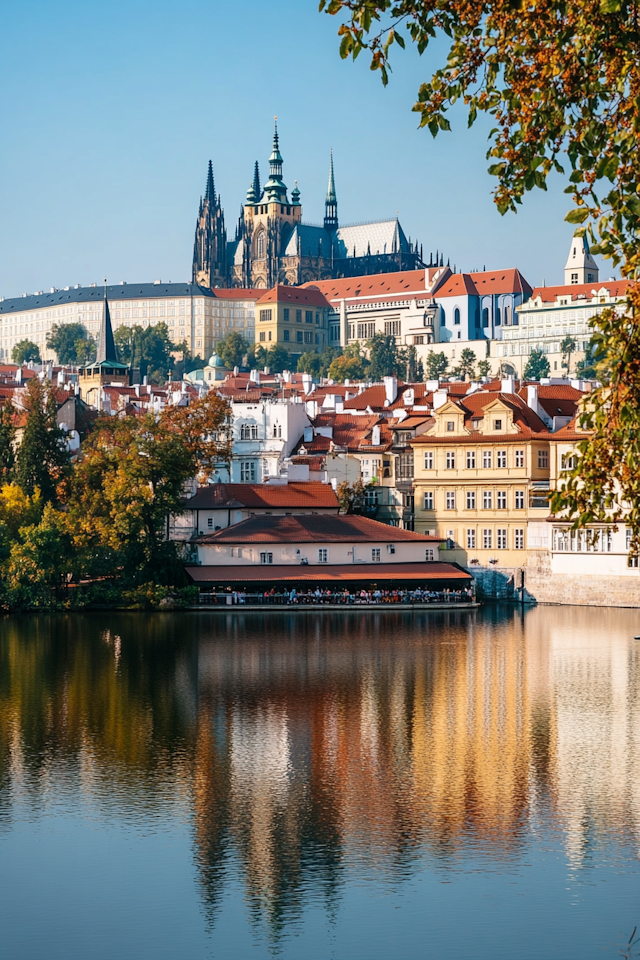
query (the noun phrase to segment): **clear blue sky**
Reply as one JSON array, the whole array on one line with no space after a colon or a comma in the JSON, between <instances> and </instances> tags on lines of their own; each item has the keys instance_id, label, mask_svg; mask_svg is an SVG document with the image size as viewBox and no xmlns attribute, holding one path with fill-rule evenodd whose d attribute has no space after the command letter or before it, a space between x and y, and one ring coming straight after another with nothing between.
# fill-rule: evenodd
<instances>
[{"instance_id":1,"label":"clear blue sky","mask_svg":"<svg viewBox=\"0 0 640 960\"><path fill-rule=\"evenodd\" d=\"M454 132L433 140L411 111L420 81L429 71L429 59L410 50L396 53L392 81L385 90L362 56L355 65L338 58L337 19L318 13L316 0L182 0L82 0L25 0L4 4L0 16L3 52L0 112L3 133L0 154L0 295L8 296L75 283L190 279L194 225L210 157L231 234L257 158L265 175L274 114L278 114L286 184L298 179L306 221L322 220L330 146L334 151L340 219L343 223L398 215L407 234L422 241L425 252L438 248L462 269L518 266L532 284L561 282L572 229L562 221L569 204L559 180L548 193L530 193L519 215L499 216L491 200L492 179L486 174L486 126L467 131L464 116L453 117Z\"/></svg>"}]
</instances>

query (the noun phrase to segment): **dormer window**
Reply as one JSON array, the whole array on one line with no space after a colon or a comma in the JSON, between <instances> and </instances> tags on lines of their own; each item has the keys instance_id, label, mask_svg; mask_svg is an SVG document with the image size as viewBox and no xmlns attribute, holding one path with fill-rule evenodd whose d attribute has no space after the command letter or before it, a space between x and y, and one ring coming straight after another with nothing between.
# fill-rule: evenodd
<instances>
[{"instance_id":1,"label":"dormer window","mask_svg":"<svg viewBox=\"0 0 640 960\"><path fill-rule=\"evenodd\" d=\"M480 428L482 423L481 419L473 419L472 422L472 427L474 431L478 431Z\"/></svg>"},{"instance_id":2,"label":"dormer window","mask_svg":"<svg viewBox=\"0 0 640 960\"><path fill-rule=\"evenodd\" d=\"M455 427L455 425L454 421L447 421L446 426L447 431L449 432L453 432Z\"/></svg>"}]
</instances>

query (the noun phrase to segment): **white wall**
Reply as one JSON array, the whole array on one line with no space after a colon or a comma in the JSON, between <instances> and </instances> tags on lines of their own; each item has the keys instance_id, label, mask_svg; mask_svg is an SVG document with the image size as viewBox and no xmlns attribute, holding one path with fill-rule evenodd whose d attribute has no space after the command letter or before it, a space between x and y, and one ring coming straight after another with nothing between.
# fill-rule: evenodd
<instances>
[{"instance_id":1,"label":"white wall","mask_svg":"<svg viewBox=\"0 0 640 960\"><path fill-rule=\"evenodd\" d=\"M438 543L418 542L404 542L392 544L393 528L389 527L389 541L351 544L347 543L305 543L233 545L229 544L197 544L199 562L205 565L251 565L260 564L260 554L264 552L273 553L273 564L298 564L306 557L310 566L321 566L339 564L372 563L372 548L380 548L380 563L393 563L424 562L427 556L426 549L433 550L433 560L439 560ZM328 549L328 564L319 563L319 549ZM389 545L395 546L395 554L389 551Z\"/></svg>"}]
</instances>

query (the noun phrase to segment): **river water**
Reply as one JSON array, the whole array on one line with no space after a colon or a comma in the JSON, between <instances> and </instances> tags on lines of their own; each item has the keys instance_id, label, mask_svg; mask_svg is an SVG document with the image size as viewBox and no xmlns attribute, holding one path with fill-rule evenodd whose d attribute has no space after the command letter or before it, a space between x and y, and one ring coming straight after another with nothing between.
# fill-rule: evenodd
<instances>
[{"instance_id":1,"label":"river water","mask_svg":"<svg viewBox=\"0 0 640 960\"><path fill-rule=\"evenodd\" d=\"M52 618L18 617L0 621L0 952L6 960L248 960L273 957L313 960L463 960L613 959L640 919L640 641L640 616L636 611L540 607L526 612L490 606L480 611L293 613L101 614Z\"/></svg>"}]
</instances>

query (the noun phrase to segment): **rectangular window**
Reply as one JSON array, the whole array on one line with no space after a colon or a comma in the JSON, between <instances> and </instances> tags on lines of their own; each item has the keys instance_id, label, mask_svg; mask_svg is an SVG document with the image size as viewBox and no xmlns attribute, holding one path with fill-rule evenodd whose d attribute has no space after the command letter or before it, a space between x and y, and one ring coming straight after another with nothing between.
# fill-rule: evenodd
<instances>
[{"instance_id":1,"label":"rectangular window","mask_svg":"<svg viewBox=\"0 0 640 960\"><path fill-rule=\"evenodd\" d=\"M284 308L283 311L283 319L285 322L289 322L290 316L290 309L288 308Z\"/></svg>"},{"instance_id":2,"label":"rectangular window","mask_svg":"<svg viewBox=\"0 0 640 960\"><path fill-rule=\"evenodd\" d=\"M494 431L501 431L502 429L502 420L500 419L496 419L493 421Z\"/></svg>"},{"instance_id":3,"label":"rectangular window","mask_svg":"<svg viewBox=\"0 0 640 960\"><path fill-rule=\"evenodd\" d=\"M435 559L435 552L434 548L425 548L425 562L433 562Z\"/></svg>"},{"instance_id":4,"label":"rectangular window","mask_svg":"<svg viewBox=\"0 0 640 960\"><path fill-rule=\"evenodd\" d=\"M385 321L385 336L400 336L401 332L401 323L398 319L394 321Z\"/></svg>"},{"instance_id":5,"label":"rectangular window","mask_svg":"<svg viewBox=\"0 0 640 960\"><path fill-rule=\"evenodd\" d=\"M453 432L455 427L455 422L449 420L446 424L446 428L448 432Z\"/></svg>"},{"instance_id":6,"label":"rectangular window","mask_svg":"<svg viewBox=\"0 0 640 960\"><path fill-rule=\"evenodd\" d=\"M514 453L515 461L515 467L520 468L524 467L524 450L516 449Z\"/></svg>"},{"instance_id":7,"label":"rectangular window","mask_svg":"<svg viewBox=\"0 0 640 960\"><path fill-rule=\"evenodd\" d=\"M507 454L506 450L502 450L497 452L496 457L496 464L497 468L503 469L507 467Z\"/></svg>"},{"instance_id":8,"label":"rectangular window","mask_svg":"<svg viewBox=\"0 0 640 960\"><path fill-rule=\"evenodd\" d=\"M424 453L424 470L432 470L434 467L434 456L432 451L428 451Z\"/></svg>"},{"instance_id":9,"label":"rectangular window","mask_svg":"<svg viewBox=\"0 0 640 960\"><path fill-rule=\"evenodd\" d=\"M466 496L466 508L469 510L475 510L476 506L476 495L474 491L467 491Z\"/></svg>"},{"instance_id":10,"label":"rectangular window","mask_svg":"<svg viewBox=\"0 0 640 960\"><path fill-rule=\"evenodd\" d=\"M492 452L489 450L485 450L483 453L483 469L492 469Z\"/></svg>"},{"instance_id":11,"label":"rectangular window","mask_svg":"<svg viewBox=\"0 0 640 960\"><path fill-rule=\"evenodd\" d=\"M466 536L466 541L467 549L472 550L476 548L476 533L475 529L467 529Z\"/></svg>"},{"instance_id":12,"label":"rectangular window","mask_svg":"<svg viewBox=\"0 0 640 960\"><path fill-rule=\"evenodd\" d=\"M450 491L446 493L446 510L455 510L455 492Z\"/></svg>"},{"instance_id":13,"label":"rectangular window","mask_svg":"<svg viewBox=\"0 0 640 960\"><path fill-rule=\"evenodd\" d=\"M259 312L259 320L262 322L266 322L271 321L272 317L272 309L261 309Z\"/></svg>"},{"instance_id":14,"label":"rectangular window","mask_svg":"<svg viewBox=\"0 0 640 960\"><path fill-rule=\"evenodd\" d=\"M430 511L434 509L434 494L430 491L426 491L424 494L424 509Z\"/></svg>"},{"instance_id":15,"label":"rectangular window","mask_svg":"<svg viewBox=\"0 0 640 960\"><path fill-rule=\"evenodd\" d=\"M208 528L213 528L213 518L209 517L211 518L208 518L207 523Z\"/></svg>"},{"instance_id":16,"label":"rectangular window","mask_svg":"<svg viewBox=\"0 0 640 960\"><path fill-rule=\"evenodd\" d=\"M302 310L297 308L296 313L296 322L300 323L301 321L302 323Z\"/></svg>"},{"instance_id":17,"label":"rectangular window","mask_svg":"<svg viewBox=\"0 0 640 960\"><path fill-rule=\"evenodd\" d=\"M492 509L492 490L484 490L483 493L483 509Z\"/></svg>"},{"instance_id":18,"label":"rectangular window","mask_svg":"<svg viewBox=\"0 0 640 960\"><path fill-rule=\"evenodd\" d=\"M289 342L290 338L290 333L289 329L285 329L283 332L283 339L285 342Z\"/></svg>"},{"instance_id":19,"label":"rectangular window","mask_svg":"<svg viewBox=\"0 0 640 960\"><path fill-rule=\"evenodd\" d=\"M524 528L516 528L514 531L514 548L519 550L524 548Z\"/></svg>"},{"instance_id":20,"label":"rectangular window","mask_svg":"<svg viewBox=\"0 0 640 960\"><path fill-rule=\"evenodd\" d=\"M313 312L311 311L305 311L305 322L309 324L313 324Z\"/></svg>"},{"instance_id":21,"label":"rectangular window","mask_svg":"<svg viewBox=\"0 0 640 960\"><path fill-rule=\"evenodd\" d=\"M372 548L371 552L371 556L372 562L380 562L381 558L381 548Z\"/></svg>"},{"instance_id":22,"label":"rectangular window","mask_svg":"<svg viewBox=\"0 0 640 960\"><path fill-rule=\"evenodd\" d=\"M538 468L547 469L549 465L549 454L547 450L538 450Z\"/></svg>"},{"instance_id":23,"label":"rectangular window","mask_svg":"<svg viewBox=\"0 0 640 960\"><path fill-rule=\"evenodd\" d=\"M497 548L502 550L507 549L507 528L497 528Z\"/></svg>"},{"instance_id":24,"label":"rectangular window","mask_svg":"<svg viewBox=\"0 0 640 960\"><path fill-rule=\"evenodd\" d=\"M369 322L367 323L361 323L357 324L357 340L367 340L372 339L375 335L375 322Z\"/></svg>"},{"instance_id":25,"label":"rectangular window","mask_svg":"<svg viewBox=\"0 0 640 960\"><path fill-rule=\"evenodd\" d=\"M507 491L498 491L496 495L497 503L497 509L503 510L507 509Z\"/></svg>"},{"instance_id":26,"label":"rectangular window","mask_svg":"<svg viewBox=\"0 0 640 960\"><path fill-rule=\"evenodd\" d=\"M483 542L483 549L492 549L492 529L484 529L482 538Z\"/></svg>"},{"instance_id":27,"label":"rectangular window","mask_svg":"<svg viewBox=\"0 0 640 960\"><path fill-rule=\"evenodd\" d=\"M303 331L299 329L296 333L296 339L298 343L302 343L304 338L303 337Z\"/></svg>"},{"instance_id":28,"label":"rectangular window","mask_svg":"<svg viewBox=\"0 0 640 960\"><path fill-rule=\"evenodd\" d=\"M241 482L245 483L256 482L256 465L255 461L245 461L241 463Z\"/></svg>"},{"instance_id":29,"label":"rectangular window","mask_svg":"<svg viewBox=\"0 0 640 960\"><path fill-rule=\"evenodd\" d=\"M321 314L317 313L315 315L315 321L316 325L320 325L320 315Z\"/></svg>"},{"instance_id":30,"label":"rectangular window","mask_svg":"<svg viewBox=\"0 0 640 960\"><path fill-rule=\"evenodd\" d=\"M313 341L313 335L311 331L306 331L305 329L304 334L304 342L308 344L312 343Z\"/></svg>"},{"instance_id":31,"label":"rectangular window","mask_svg":"<svg viewBox=\"0 0 640 960\"><path fill-rule=\"evenodd\" d=\"M266 339L266 335L265 331L261 331L260 330L259 337L260 342L264 342Z\"/></svg>"},{"instance_id":32,"label":"rectangular window","mask_svg":"<svg viewBox=\"0 0 640 960\"><path fill-rule=\"evenodd\" d=\"M257 424L242 424L240 430L240 440L258 440L258 428Z\"/></svg>"},{"instance_id":33,"label":"rectangular window","mask_svg":"<svg viewBox=\"0 0 640 960\"><path fill-rule=\"evenodd\" d=\"M260 552L260 560L261 564L273 564L273 552Z\"/></svg>"},{"instance_id":34,"label":"rectangular window","mask_svg":"<svg viewBox=\"0 0 640 960\"><path fill-rule=\"evenodd\" d=\"M524 505L525 495L524 491L520 490L515 490L515 509L524 509Z\"/></svg>"},{"instance_id":35,"label":"rectangular window","mask_svg":"<svg viewBox=\"0 0 640 960\"><path fill-rule=\"evenodd\" d=\"M455 469L455 452L450 451L446 453L446 469Z\"/></svg>"},{"instance_id":36,"label":"rectangular window","mask_svg":"<svg viewBox=\"0 0 640 960\"><path fill-rule=\"evenodd\" d=\"M318 548L318 563L328 563L328 548Z\"/></svg>"},{"instance_id":37,"label":"rectangular window","mask_svg":"<svg viewBox=\"0 0 640 960\"><path fill-rule=\"evenodd\" d=\"M466 456L466 465L467 469L475 469L476 463L476 457L474 451L467 451Z\"/></svg>"},{"instance_id":38,"label":"rectangular window","mask_svg":"<svg viewBox=\"0 0 640 960\"><path fill-rule=\"evenodd\" d=\"M396 551L395 544L389 544L388 546L387 544L387 549L388 553L393 555Z\"/></svg>"}]
</instances>

